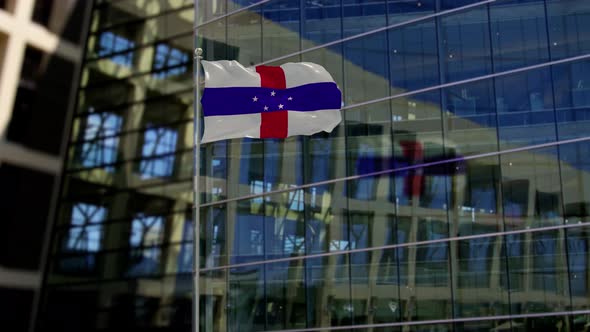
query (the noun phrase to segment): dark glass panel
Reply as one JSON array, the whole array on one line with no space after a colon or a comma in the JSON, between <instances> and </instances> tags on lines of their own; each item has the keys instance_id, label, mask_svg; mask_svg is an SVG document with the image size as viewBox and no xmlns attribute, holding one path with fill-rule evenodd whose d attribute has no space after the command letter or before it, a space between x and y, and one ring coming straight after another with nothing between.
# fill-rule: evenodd
<instances>
[{"instance_id":1,"label":"dark glass panel","mask_svg":"<svg viewBox=\"0 0 590 332\"><path fill-rule=\"evenodd\" d=\"M393 29L389 31L389 61L391 69L391 76L392 95L436 85L439 83L439 61L436 34L435 22L433 19L421 23L403 26L397 29Z\"/></svg>"},{"instance_id":2,"label":"dark glass panel","mask_svg":"<svg viewBox=\"0 0 590 332\"><path fill-rule=\"evenodd\" d=\"M345 89L344 93L346 105L352 105L362 102L384 97L389 95L389 74L387 54L387 32L380 32L361 38L352 40L344 43L344 69Z\"/></svg>"},{"instance_id":3,"label":"dark glass panel","mask_svg":"<svg viewBox=\"0 0 590 332\"><path fill-rule=\"evenodd\" d=\"M393 153L391 145L391 116L390 103L387 101L358 108L349 109L344 112L346 120L347 142L348 176L359 175L388 170L393 168ZM389 175L368 176L347 182L348 197L352 200L349 204L353 210L364 211L373 211L377 207L372 207L371 200L379 206L378 213L385 215L393 212L393 206L386 205L390 196Z\"/></svg>"},{"instance_id":4,"label":"dark glass panel","mask_svg":"<svg viewBox=\"0 0 590 332\"><path fill-rule=\"evenodd\" d=\"M547 15L551 56L555 60L585 54L590 51L590 3L585 1L569 0L547 0Z\"/></svg>"},{"instance_id":5,"label":"dark glass panel","mask_svg":"<svg viewBox=\"0 0 590 332\"><path fill-rule=\"evenodd\" d=\"M302 21L302 48L306 49L313 46L337 40L342 38L342 27L341 0L325 0L321 2L311 1L306 1L302 2L304 19Z\"/></svg>"},{"instance_id":6,"label":"dark glass panel","mask_svg":"<svg viewBox=\"0 0 590 332\"><path fill-rule=\"evenodd\" d=\"M555 104L557 115L559 139L567 139L579 137L585 137L590 130L590 61L586 60L556 65L552 67L553 80L555 95Z\"/></svg>"},{"instance_id":7,"label":"dark glass panel","mask_svg":"<svg viewBox=\"0 0 590 332\"><path fill-rule=\"evenodd\" d=\"M547 231L505 236L506 244L505 252L508 262L507 270L509 278L508 283L510 290L511 314L518 314L560 311L566 310L570 303L569 288L564 231Z\"/></svg>"},{"instance_id":8,"label":"dark glass panel","mask_svg":"<svg viewBox=\"0 0 590 332\"><path fill-rule=\"evenodd\" d=\"M490 5L490 16L494 71L499 72L532 65L548 61L549 55L545 10L544 1L534 0L511 0L494 3Z\"/></svg>"},{"instance_id":9,"label":"dark glass panel","mask_svg":"<svg viewBox=\"0 0 590 332\"><path fill-rule=\"evenodd\" d=\"M502 243L502 237L487 236L471 239L451 242L450 246L457 252L456 271L453 271L457 281L456 288L453 293L455 304L455 317L476 317L502 315L509 315L509 290L499 286L501 280L506 278L506 271L501 263L506 259L501 255ZM485 227L479 225L480 233L488 231Z\"/></svg>"},{"instance_id":10,"label":"dark glass panel","mask_svg":"<svg viewBox=\"0 0 590 332\"><path fill-rule=\"evenodd\" d=\"M443 16L440 20L440 35L441 51L440 55L442 62L443 75L444 82L450 82L485 75L491 73L492 67L487 7L483 6L474 9L447 16Z\"/></svg>"},{"instance_id":11,"label":"dark glass panel","mask_svg":"<svg viewBox=\"0 0 590 332\"><path fill-rule=\"evenodd\" d=\"M369 1L347 0L342 0L342 7L343 25L344 37L356 35L368 31L380 28L386 25L386 0L373 0Z\"/></svg>"},{"instance_id":12,"label":"dark glass panel","mask_svg":"<svg viewBox=\"0 0 590 332\"><path fill-rule=\"evenodd\" d=\"M571 295L571 301L572 310L587 310L590 306L590 294L588 285L589 269L589 241L590 235L587 227L577 227L566 230L566 235L568 259L569 276L569 280Z\"/></svg>"},{"instance_id":13,"label":"dark glass panel","mask_svg":"<svg viewBox=\"0 0 590 332\"><path fill-rule=\"evenodd\" d=\"M559 175L559 166L556 148L548 148L501 155L503 183L503 205L506 229L520 229L563 224L562 213L562 199L560 193L561 189Z\"/></svg>"},{"instance_id":14,"label":"dark glass panel","mask_svg":"<svg viewBox=\"0 0 590 332\"><path fill-rule=\"evenodd\" d=\"M264 61L296 52L300 50L300 0L276 0L263 5L262 8L263 15L262 26L263 46L262 51Z\"/></svg>"},{"instance_id":15,"label":"dark glass panel","mask_svg":"<svg viewBox=\"0 0 590 332\"><path fill-rule=\"evenodd\" d=\"M407 284L400 289L400 308L402 315L402 321L446 319L452 318L452 302L448 242L407 246L407 256L400 260L400 280L407 280ZM446 224L432 219L421 219L417 226L412 226L408 236L409 242L441 239L447 236Z\"/></svg>"},{"instance_id":16,"label":"dark glass panel","mask_svg":"<svg viewBox=\"0 0 590 332\"><path fill-rule=\"evenodd\" d=\"M351 301L351 293L349 273L350 272L349 259L347 254L318 258L308 259L306 265L307 311L308 327L326 327L351 325L354 312L354 307Z\"/></svg>"},{"instance_id":17,"label":"dark glass panel","mask_svg":"<svg viewBox=\"0 0 590 332\"><path fill-rule=\"evenodd\" d=\"M306 271L306 261L302 260L298 260L290 262L265 264L265 314L266 326L265 330L276 330L305 328L307 324L307 314L306 287L304 283Z\"/></svg>"},{"instance_id":18,"label":"dark glass panel","mask_svg":"<svg viewBox=\"0 0 590 332\"><path fill-rule=\"evenodd\" d=\"M565 223L573 223L586 222L590 221L590 192L588 189L590 186L590 143L586 142L562 145L559 147L559 151L561 159L561 178L563 189L563 199Z\"/></svg>"},{"instance_id":19,"label":"dark glass panel","mask_svg":"<svg viewBox=\"0 0 590 332\"><path fill-rule=\"evenodd\" d=\"M553 106L553 97L552 86L546 83L551 82L551 72L547 69L533 70L511 75L498 77L495 81L496 97L496 103L498 115L498 132L501 150L523 146L556 141L555 112ZM516 86L521 87L515 90Z\"/></svg>"},{"instance_id":20,"label":"dark glass panel","mask_svg":"<svg viewBox=\"0 0 590 332\"><path fill-rule=\"evenodd\" d=\"M458 156L465 156L482 153L498 151L496 127L497 122L493 83L490 79L444 88L443 93L443 101L445 133L445 145L447 156L451 157Z\"/></svg>"},{"instance_id":21,"label":"dark glass panel","mask_svg":"<svg viewBox=\"0 0 590 332\"><path fill-rule=\"evenodd\" d=\"M234 46L227 55L229 59L236 60L245 66L251 66L262 62L262 26L261 7L256 7L249 10L240 12L227 17L227 43Z\"/></svg>"},{"instance_id":22,"label":"dark glass panel","mask_svg":"<svg viewBox=\"0 0 590 332\"><path fill-rule=\"evenodd\" d=\"M434 13L436 6L436 0L388 0L388 24L390 25L404 22Z\"/></svg>"}]
</instances>

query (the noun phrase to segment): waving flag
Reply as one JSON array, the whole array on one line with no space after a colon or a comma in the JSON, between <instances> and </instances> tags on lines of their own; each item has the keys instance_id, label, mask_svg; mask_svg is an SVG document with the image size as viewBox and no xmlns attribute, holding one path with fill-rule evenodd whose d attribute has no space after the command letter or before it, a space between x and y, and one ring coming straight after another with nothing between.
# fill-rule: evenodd
<instances>
[{"instance_id":1,"label":"waving flag","mask_svg":"<svg viewBox=\"0 0 590 332\"><path fill-rule=\"evenodd\" d=\"M201 100L204 117L204 128L203 143L226 139L243 137L264 138L282 138L298 135L310 135L323 131L330 132L341 122L341 93L330 74L322 66L311 63L287 63L280 66L258 66L254 68L245 68L237 61L202 61L205 74L205 89Z\"/></svg>"}]
</instances>

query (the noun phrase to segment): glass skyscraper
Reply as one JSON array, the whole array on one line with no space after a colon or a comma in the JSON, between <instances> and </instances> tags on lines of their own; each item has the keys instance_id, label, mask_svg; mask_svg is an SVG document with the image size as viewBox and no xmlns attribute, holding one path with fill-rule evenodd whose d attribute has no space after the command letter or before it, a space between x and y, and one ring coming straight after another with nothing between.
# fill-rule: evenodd
<instances>
[{"instance_id":1,"label":"glass skyscraper","mask_svg":"<svg viewBox=\"0 0 590 332\"><path fill-rule=\"evenodd\" d=\"M278 140L236 139L202 145L200 201L200 331L588 331L590 322L590 0L268 0L258 1L104 0L95 2L64 176L37 327L39 331L187 331L191 330L193 221L193 48L203 47L205 60L228 59L251 65L306 61L321 64L330 72L343 92L342 122L332 133Z\"/></svg>"}]
</instances>

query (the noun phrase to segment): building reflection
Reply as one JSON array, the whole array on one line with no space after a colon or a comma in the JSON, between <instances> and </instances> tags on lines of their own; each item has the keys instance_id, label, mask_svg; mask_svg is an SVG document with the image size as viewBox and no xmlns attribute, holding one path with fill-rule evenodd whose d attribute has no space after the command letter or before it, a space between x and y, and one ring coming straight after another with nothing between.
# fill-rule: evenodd
<instances>
[{"instance_id":1,"label":"building reflection","mask_svg":"<svg viewBox=\"0 0 590 332\"><path fill-rule=\"evenodd\" d=\"M269 1L232 14L249 3L238 1L200 1L199 42L209 60L232 58L251 65L292 54L286 61L313 61L326 66L345 93L344 122L331 133L280 140L241 139L214 143L203 146L201 230L201 331L263 331L350 326L369 331L502 331L583 331L588 323L588 234L590 142L585 141L590 100L586 87L590 61L570 58L587 54L587 34L563 33L564 29L588 32L590 7L583 1L509 1L490 4L473 1ZM193 123L192 118L192 1L97 1L74 124L42 309L41 330L190 330L191 320ZM390 25L395 27L302 53L298 51ZM556 146L550 143L568 139L581 140ZM548 64L510 73L506 71L540 64ZM536 145L535 149L507 150ZM472 5L456 12L438 13Z\"/></svg>"}]
</instances>

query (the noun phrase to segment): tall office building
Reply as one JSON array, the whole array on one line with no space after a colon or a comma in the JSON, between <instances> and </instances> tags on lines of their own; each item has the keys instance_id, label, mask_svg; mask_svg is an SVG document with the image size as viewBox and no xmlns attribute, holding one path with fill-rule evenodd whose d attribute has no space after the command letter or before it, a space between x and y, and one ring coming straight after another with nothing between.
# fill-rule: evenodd
<instances>
[{"instance_id":1,"label":"tall office building","mask_svg":"<svg viewBox=\"0 0 590 332\"><path fill-rule=\"evenodd\" d=\"M82 58L85 17L89 15L89 2L76 0L1 0L0 5L0 318L1 330L14 332L29 331L35 312L41 283L48 229L54 214L53 209L59 176L62 170L64 155L62 149L68 127L71 101L77 88L77 74Z\"/></svg>"},{"instance_id":2,"label":"tall office building","mask_svg":"<svg viewBox=\"0 0 590 332\"><path fill-rule=\"evenodd\" d=\"M69 144L37 327L39 331L189 331L191 327L192 282L193 58L194 42L203 49L206 60L235 59L246 65L309 61L325 66L343 92L342 122L333 132L278 140L237 139L205 144L201 150L200 331L586 331L590 323L590 3L586 0L335 0L195 1L172 0L95 0Z\"/></svg>"}]
</instances>

